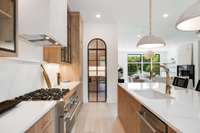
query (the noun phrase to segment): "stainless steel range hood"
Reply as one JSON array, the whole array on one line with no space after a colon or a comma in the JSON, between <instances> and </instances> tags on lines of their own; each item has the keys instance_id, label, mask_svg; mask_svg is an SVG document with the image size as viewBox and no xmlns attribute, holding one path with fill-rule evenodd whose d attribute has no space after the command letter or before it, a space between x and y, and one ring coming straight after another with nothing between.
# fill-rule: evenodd
<instances>
[{"instance_id":1,"label":"stainless steel range hood","mask_svg":"<svg viewBox=\"0 0 200 133\"><path fill-rule=\"evenodd\" d=\"M62 46L55 40L55 39L47 35L43 34L36 34L32 35L24 34L19 36L23 37L22 38L28 41L37 46L46 47Z\"/></svg>"}]
</instances>

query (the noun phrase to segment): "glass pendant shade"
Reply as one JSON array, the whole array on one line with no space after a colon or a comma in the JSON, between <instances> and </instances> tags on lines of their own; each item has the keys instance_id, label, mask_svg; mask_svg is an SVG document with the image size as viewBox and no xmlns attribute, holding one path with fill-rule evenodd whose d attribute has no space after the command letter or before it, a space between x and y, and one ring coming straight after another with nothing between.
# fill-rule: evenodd
<instances>
[{"instance_id":1,"label":"glass pendant shade","mask_svg":"<svg viewBox=\"0 0 200 133\"><path fill-rule=\"evenodd\" d=\"M200 0L198 0L195 4L190 7L182 14L178 20L176 25L177 29L184 31L196 31L200 30Z\"/></svg>"},{"instance_id":2,"label":"glass pendant shade","mask_svg":"<svg viewBox=\"0 0 200 133\"><path fill-rule=\"evenodd\" d=\"M137 45L137 47L142 48L148 49L149 48L158 48L163 47L167 44L165 42L162 38L152 35L148 35L150 36L145 36L141 39L140 40Z\"/></svg>"}]
</instances>

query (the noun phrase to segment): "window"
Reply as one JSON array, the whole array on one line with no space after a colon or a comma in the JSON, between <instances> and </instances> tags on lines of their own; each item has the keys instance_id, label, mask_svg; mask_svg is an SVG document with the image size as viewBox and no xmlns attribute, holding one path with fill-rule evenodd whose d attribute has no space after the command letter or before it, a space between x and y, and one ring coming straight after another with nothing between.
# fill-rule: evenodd
<instances>
[{"instance_id":1,"label":"window","mask_svg":"<svg viewBox=\"0 0 200 133\"><path fill-rule=\"evenodd\" d=\"M151 58L153 59L149 59L147 58L142 54L129 54L128 57L128 75L130 76L135 74L139 74L150 73L152 71L153 76L160 75L160 54L156 54Z\"/></svg>"}]
</instances>

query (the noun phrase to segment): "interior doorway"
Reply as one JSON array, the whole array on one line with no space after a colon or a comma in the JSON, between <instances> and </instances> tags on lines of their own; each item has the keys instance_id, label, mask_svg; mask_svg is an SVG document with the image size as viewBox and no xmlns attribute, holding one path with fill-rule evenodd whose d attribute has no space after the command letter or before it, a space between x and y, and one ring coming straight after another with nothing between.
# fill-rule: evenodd
<instances>
[{"instance_id":1,"label":"interior doorway","mask_svg":"<svg viewBox=\"0 0 200 133\"><path fill-rule=\"evenodd\" d=\"M96 38L92 40L91 40L88 45L88 101L91 102L106 102L107 100L107 56L106 43L102 39Z\"/></svg>"}]
</instances>

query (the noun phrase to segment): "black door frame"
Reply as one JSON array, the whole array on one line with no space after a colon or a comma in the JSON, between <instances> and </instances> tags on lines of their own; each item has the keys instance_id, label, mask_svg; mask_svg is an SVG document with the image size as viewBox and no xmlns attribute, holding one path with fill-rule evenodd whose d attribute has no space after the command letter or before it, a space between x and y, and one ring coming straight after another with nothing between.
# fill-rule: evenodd
<instances>
[{"instance_id":1,"label":"black door frame","mask_svg":"<svg viewBox=\"0 0 200 133\"><path fill-rule=\"evenodd\" d=\"M104 40L100 38L95 38L90 41L89 42L87 48L87 60L88 66L87 70L88 76L88 101L91 102L107 102L107 46ZM89 84L89 76L90 78L89 73L89 60L90 62L89 57L89 51L92 50L96 50L96 59L98 59L98 50L104 50L105 52L105 101L98 101L98 93L99 91L98 84L99 83L98 80L99 82L98 77L97 75L96 78L96 82L97 80L96 85L97 89L96 90L96 101L90 101L90 97ZM97 47L98 45L98 41L102 41L104 43L105 47L106 48L89 48L89 46L93 41L97 41ZM100 60L96 60L97 66L98 68L98 61ZM98 71L97 70L97 74L98 76Z\"/></svg>"}]
</instances>

